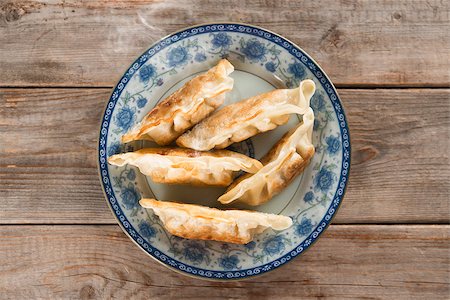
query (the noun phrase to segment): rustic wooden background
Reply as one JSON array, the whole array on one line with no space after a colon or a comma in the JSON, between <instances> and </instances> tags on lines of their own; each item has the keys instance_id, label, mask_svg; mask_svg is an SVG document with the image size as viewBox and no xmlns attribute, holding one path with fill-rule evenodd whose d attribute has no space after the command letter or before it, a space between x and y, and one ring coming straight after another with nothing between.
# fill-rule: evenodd
<instances>
[{"instance_id":1,"label":"rustic wooden background","mask_svg":"<svg viewBox=\"0 0 450 300\"><path fill-rule=\"evenodd\" d=\"M0 299L71 298L164 298L180 296L187 298L278 298L450 299L450 210L449 203L450 181L449 147L450 135L450 6L448 1L380 1L323 0L319 1L117 1L0 1ZM131 62L156 40L170 32L199 23L221 21L246 22L272 30L296 42L319 62L337 86L347 111L353 147L351 177L345 200L333 223L311 250L281 269L248 281L224 283L207 282L188 278L166 269L149 258L122 233L105 202L98 179L96 161L96 142L101 114L112 87Z\"/></svg>"}]
</instances>

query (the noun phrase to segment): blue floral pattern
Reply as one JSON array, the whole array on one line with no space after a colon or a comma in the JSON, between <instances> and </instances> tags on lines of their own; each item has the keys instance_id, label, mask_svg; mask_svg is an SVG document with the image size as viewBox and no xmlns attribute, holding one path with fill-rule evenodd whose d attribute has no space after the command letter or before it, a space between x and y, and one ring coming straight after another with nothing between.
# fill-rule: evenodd
<instances>
[{"instance_id":1,"label":"blue floral pattern","mask_svg":"<svg viewBox=\"0 0 450 300\"><path fill-rule=\"evenodd\" d=\"M128 187L123 189L120 195L122 199L124 205L126 209L132 209L138 206L138 202L140 199L140 197L137 191L136 191L134 187Z\"/></svg>"},{"instance_id":2,"label":"blue floral pattern","mask_svg":"<svg viewBox=\"0 0 450 300\"><path fill-rule=\"evenodd\" d=\"M127 174L127 179L131 181L134 181L136 177L136 173L135 173L134 169L130 169Z\"/></svg>"},{"instance_id":3,"label":"blue floral pattern","mask_svg":"<svg viewBox=\"0 0 450 300\"><path fill-rule=\"evenodd\" d=\"M325 138L325 139L327 146L327 150L330 154L334 155L338 153L340 151L341 147L341 143L338 137L331 135Z\"/></svg>"},{"instance_id":4,"label":"blue floral pattern","mask_svg":"<svg viewBox=\"0 0 450 300\"><path fill-rule=\"evenodd\" d=\"M157 232L157 230L147 222L144 221L140 223L138 228L142 236L143 236L148 239L150 239L156 236Z\"/></svg>"},{"instance_id":5,"label":"blue floral pattern","mask_svg":"<svg viewBox=\"0 0 450 300\"><path fill-rule=\"evenodd\" d=\"M118 112L117 116L116 117L116 125L124 131L126 131L131 128L135 120L135 111L132 109L128 107L122 107Z\"/></svg>"},{"instance_id":6,"label":"blue floral pattern","mask_svg":"<svg viewBox=\"0 0 450 300\"><path fill-rule=\"evenodd\" d=\"M306 236L310 234L311 233L313 229L313 225L310 219L304 217L301 222L301 223L295 226L295 231L298 235L302 236Z\"/></svg>"},{"instance_id":7,"label":"blue floral pattern","mask_svg":"<svg viewBox=\"0 0 450 300\"><path fill-rule=\"evenodd\" d=\"M285 247L284 242L282 236L278 235L273 237L272 237L264 241L263 246L263 252L268 255L272 256L278 254L283 251L284 251Z\"/></svg>"},{"instance_id":8,"label":"blue floral pattern","mask_svg":"<svg viewBox=\"0 0 450 300\"><path fill-rule=\"evenodd\" d=\"M192 56L185 47L181 46L178 46L173 48L167 52L167 63L169 67L177 67L181 66L186 65L191 58Z\"/></svg>"},{"instance_id":9,"label":"blue floral pattern","mask_svg":"<svg viewBox=\"0 0 450 300\"><path fill-rule=\"evenodd\" d=\"M169 42L153 47L135 62L113 92L104 116L99 143L99 161L102 181L109 204L127 232L143 249L162 262L181 271L197 276L222 279L246 277L270 271L285 263L308 248L326 226L339 205L348 175L350 152L349 140L345 117L334 89L322 71L301 51L281 39L266 32L256 31L245 31L252 27L237 25L225 25L226 30L211 26L197 27L198 32L193 33L195 28L175 35L177 39L168 38ZM303 189L298 193L303 201L293 202L283 214L289 214L295 223L291 228L282 232L268 230L256 236L254 240L245 245L222 244L211 241L190 241L170 235L164 228L160 220L152 211L141 208L138 203L140 197L148 197L146 178L132 167L115 167L107 166L106 158L112 154L139 149L139 143L121 144L120 137L141 119L169 88L171 84L184 78L186 70L205 69L222 57L226 57L233 63L237 61L268 76L275 76L280 79L289 87L296 87L301 79L311 78L316 82L317 90L310 103L316 114L313 140L316 146L316 153L301 180ZM238 149L253 157L253 147L242 144Z\"/></svg>"},{"instance_id":10,"label":"blue floral pattern","mask_svg":"<svg viewBox=\"0 0 450 300\"><path fill-rule=\"evenodd\" d=\"M146 106L144 105L146 105L148 101L147 99L142 97L143 98L139 98L137 102L137 106L138 108L142 108Z\"/></svg>"},{"instance_id":11,"label":"blue floral pattern","mask_svg":"<svg viewBox=\"0 0 450 300\"><path fill-rule=\"evenodd\" d=\"M325 106L325 101L323 96L320 92L316 92L312 97L311 99L311 103L310 104L315 113L322 112L326 109Z\"/></svg>"},{"instance_id":12,"label":"blue floral pattern","mask_svg":"<svg viewBox=\"0 0 450 300\"><path fill-rule=\"evenodd\" d=\"M211 41L213 48L221 48L228 49L232 44L233 43L231 37L227 34L223 32L220 32L216 34L211 34L212 37L213 35L213 39Z\"/></svg>"},{"instance_id":13,"label":"blue floral pattern","mask_svg":"<svg viewBox=\"0 0 450 300\"><path fill-rule=\"evenodd\" d=\"M239 269L238 265L240 261L237 255L232 255L230 256L225 256L219 259L219 265L225 269L226 270L228 270Z\"/></svg>"},{"instance_id":14,"label":"blue floral pattern","mask_svg":"<svg viewBox=\"0 0 450 300\"><path fill-rule=\"evenodd\" d=\"M316 175L314 179L315 189L316 190L324 192L328 192L336 179L336 175L325 166L320 169L320 170Z\"/></svg>"},{"instance_id":15,"label":"blue floral pattern","mask_svg":"<svg viewBox=\"0 0 450 300\"><path fill-rule=\"evenodd\" d=\"M301 80L305 77L306 73L304 69L303 64L297 62L295 63L289 64L287 71L295 77L296 79Z\"/></svg>"},{"instance_id":16,"label":"blue floral pattern","mask_svg":"<svg viewBox=\"0 0 450 300\"><path fill-rule=\"evenodd\" d=\"M256 39L252 39L245 41L242 38L241 43L241 50L243 54L244 54L246 58L253 62L264 61L266 60L266 56L267 50L265 45L258 40Z\"/></svg>"},{"instance_id":17,"label":"blue floral pattern","mask_svg":"<svg viewBox=\"0 0 450 300\"><path fill-rule=\"evenodd\" d=\"M305 198L303 198L306 203L309 203L313 202L314 198L314 193L311 191L310 191L306 193L304 197Z\"/></svg>"},{"instance_id":18,"label":"blue floral pattern","mask_svg":"<svg viewBox=\"0 0 450 300\"><path fill-rule=\"evenodd\" d=\"M265 65L266 70L273 73L276 71L276 65L275 63L271 61L272 62L267 62Z\"/></svg>"},{"instance_id":19,"label":"blue floral pattern","mask_svg":"<svg viewBox=\"0 0 450 300\"><path fill-rule=\"evenodd\" d=\"M149 64L150 65L146 65L142 66L139 72L139 77L142 82L146 84L147 83L148 83L150 79L155 77L156 75L156 69L153 65Z\"/></svg>"},{"instance_id":20,"label":"blue floral pattern","mask_svg":"<svg viewBox=\"0 0 450 300\"><path fill-rule=\"evenodd\" d=\"M205 54L203 53L197 53L194 58L195 61L198 62L202 62L206 60L207 58Z\"/></svg>"},{"instance_id":21,"label":"blue floral pattern","mask_svg":"<svg viewBox=\"0 0 450 300\"><path fill-rule=\"evenodd\" d=\"M208 255L207 251L205 249L199 242L195 241L189 241L185 243L183 253L184 257L188 260L195 264L199 264L203 262L203 261Z\"/></svg>"}]
</instances>

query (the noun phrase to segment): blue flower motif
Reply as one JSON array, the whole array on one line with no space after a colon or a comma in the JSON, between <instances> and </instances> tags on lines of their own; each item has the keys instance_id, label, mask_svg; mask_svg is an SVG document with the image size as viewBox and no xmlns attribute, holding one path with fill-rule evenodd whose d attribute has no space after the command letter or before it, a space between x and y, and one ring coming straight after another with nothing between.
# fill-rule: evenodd
<instances>
[{"instance_id":1,"label":"blue flower motif","mask_svg":"<svg viewBox=\"0 0 450 300\"><path fill-rule=\"evenodd\" d=\"M194 58L194 60L198 62L202 62L206 60L206 55L203 53L197 53Z\"/></svg>"},{"instance_id":2,"label":"blue flower motif","mask_svg":"<svg viewBox=\"0 0 450 300\"><path fill-rule=\"evenodd\" d=\"M138 202L140 198L140 197L134 187L128 187L123 190L120 195L124 204L127 210L128 209L133 209L133 208L138 206Z\"/></svg>"},{"instance_id":3,"label":"blue flower motif","mask_svg":"<svg viewBox=\"0 0 450 300\"><path fill-rule=\"evenodd\" d=\"M276 71L276 64L273 62L269 62L265 64L266 71L267 69L268 71L273 73L274 72Z\"/></svg>"},{"instance_id":4,"label":"blue flower motif","mask_svg":"<svg viewBox=\"0 0 450 300\"><path fill-rule=\"evenodd\" d=\"M316 118L314 119L313 130L317 130L320 126L320 121Z\"/></svg>"},{"instance_id":5,"label":"blue flower motif","mask_svg":"<svg viewBox=\"0 0 450 300\"><path fill-rule=\"evenodd\" d=\"M130 169L127 174L127 178L132 181L135 180L136 176L136 174L134 170L132 169Z\"/></svg>"},{"instance_id":6,"label":"blue flower motif","mask_svg":"<svg viewBox=\"0 0 450 300\"><path fill-rule=\"evenodd\" d=\"M149 82L150 79L156 76L156 69L153 65L149 64L150 65L145 65L140 68L139 73L139 77L141 82L145 83L145 84Z\"/></svg>"},{"instance_id":7,"label":"blue flower motif","mask_svg":"<svg viewBox=\"0 0 450 300\"><path fill-rule=\"evenodd\" d=\"M156 84L158 85L156 86L162 86L164 82L162 78L159 78Z\"/></svg>"},{"instance_id":8,"label":"blue flower motif","mask_svg":"<svg viewBox=\"0 0 450 300\"><path fill-rule=\"evenodd\" d=\"M263 246L263 252L268 255L273 255L277 254L281 252L285 249L285 246L283 242L283 238L280 236L275 236L264 241Z\"/></svg>"},{"instance_id":9,"label":"blue flower motif","mask_svg":"<svg viewBox=\"0 0 450 300\"><path fill-rule=\"evenodd\" d=\"M207 254L207 253L203 246L196 242L190 241L186 243L184 248L183 253L186 259L190 260L191 262L200 264L205 258Z\"/></svg>"},{"instance_id":10,"label":"blue flower motif","mask_svg":"<svg viewBox=\"0 0 450 300\"><path fill-rule=\"evenodd\" d=\"M325 139L327 146L327 151L331 154L333 155L337 153L341 148L341 143L338 137L333 136L329 136L325 138Z\"/></svg>"},{"instance_id":11,"label":"blue flower motif","mask_svg":"<svg viewBox=\"0 0 450 300\"><path fill-rule=\"evenodd\" d=\"M314 193L311 191L310 191L306 193L304 197L304 201L307 203L311 203L314 199Z\"/></svg>"},{"instance_id":12,"label":"blue flower motif","mask_svg":"<svg viewBox=\"0 0 450 300\"><path fill-rule=\"evenodd\" d=\"M232 40L228 34L221 32L220 32L216 34L210 34L213 35L213 38L211 42L214 47L217 48L223 48L227 49L232 44Z\"/></svg>"},{"instance_id":13,"label":"blue flower motif","mask_svg":"<svg viewBox=\"0 0 450 300\"><path fill-rule=\"evenodd\" d=\"M166 59L167 57L169 67L175 67L185 65L191 57L186 48L182 46L178 46L178 47L173 48L167 52Z\"/></svg>"},{"instance_id":14,"label":"blue flower motif","mask_svg":"<svg viewBox=\"0 0 450 300\"><path fill-rule=\"evenodd\" d=\"M316 113L325 110L325 106L326 106L324 98L322 94L320 93L316 93L311 99L311 106Z\"/></svg>"},{"instance_id":15,"label":"blue flower motif","mask_svg":"<svg viewBox=\"0 0 450 300\"><path fill-rule=\"evenodd\" d=\"M137 107L139 108L143 108L147 103L147 99L145 98L141 98L137 100Z\"/></svg>"},{"instance_id":16,"label":"blue flower motif","mask_svg":"<svg viewBox=\"0 0 450 300\"><path fill-rule=\"evenodd\" d=\"M115 122L118 127L122 128L122 130L127 130L133 125L135 117L134 112L133 110L128 107L121 107L116 116Z\"/></svg>"},{"instance_id":17,"label":"blue flower motif","mask_svg":"<svg viewBox=\"0 0 450 300\"><path fill-rule=\"evenodd\" d=\"M219 259L219 265L225 269L225 270L229 270L236 269L239 262L239 260L237 256L236 255L232 255L230 256L223 256L223 257Z\"/></svg>"},{"instance_id":18,"label":"blue flower motif","mask_svg":"<svg viewBox=\"0 0 450 300\"><path fill-rule=\"evenodd\" d=\"M139 230L142 236L143 236L148 239L155 237L157 232L155 228L153 227L148 223L143 221L139 225Z\"/></svg>"},{"instance_id":19,"label":"blue flower motif","mask_svg":"<svg viewBox=\"0 0 450 300\"><path fill-rule=\"evenodd\" d=\"M265 55L267 51L267 50L264 44L255 39L251 39L253 40L249 40L241 50L244 55L250 60L254 62L263 61L265 61Z\"/></svg>"},{"instance_id":20,"label":"blue flower motif","mask_svg":"<svg viewBox=\"0 0 450 300\"><path fill-rule=\"evenodd\" d=\"M249 250L253 250L255 248L256 244L254 241L252 241L244 245L245 248Z\"/></svg>"},{"instance_id":21,"label":"blue flower motif","mask_svg":"<svg viewBox=\"0 0 450 300\"><path fill-rule=\"evenodd\" d=\"M114 143L110 145L109 144L108 151L108 156L110 156L120 153L120 143L118 142L116 142Z\"/></svg>"},{"instance_id":22,"label":"blue flower motif","mask_svg":"<svg viewBox=\"0 0 450 300\"><path fill-rule=\"evenodd\" d=\"M297 62L295 63L289 64L288 67L287 71L292 74L293 74L296 79L302 79L305 75L306 73L302 64Z\"/></svg>"},{"instance_id":23,"label":"blue flower motif","mask_svg":"<svg viewBox=\"0 0 450 300\"><path fill-rule=\"evenodd\" d=\"M306 236L311 233L311 232L313 229L313 225L311 222L311 220L305 217L303 217L301 223L296 226L295 231L299 236Z\"/></svg>"},{"instance_id":24,"label":"blue flower motif","mask_svg":"<svg viewBox=\"0 0 450 300\"><path fill-rule=\"evenodd\" d=\"M326 192L330 189L336 178L336 175L330 171L325 167L322 167L320 171L316 174L315 179L314 177L315 190L319 190L321 191Z\"/></svg>"}]
</instances>

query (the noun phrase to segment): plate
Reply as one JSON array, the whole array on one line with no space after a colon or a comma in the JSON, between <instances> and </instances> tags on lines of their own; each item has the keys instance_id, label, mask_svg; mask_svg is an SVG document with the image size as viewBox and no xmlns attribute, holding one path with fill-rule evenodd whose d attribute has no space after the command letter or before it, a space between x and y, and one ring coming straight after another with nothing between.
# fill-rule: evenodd
<instances>
[{"instance_id":1,"label":"plate","mask_svg":"<svg viewBox=\"0 0 450 300\"><path fill-rule=\"evenodd\" d=\"M107 104L103 117L100 131L98 156L101 182L109 205L125 233L143 250L158 261L172 269L194 277L223 280L248 278L277 268L287 263L310 247L325 229L342 201L349 175L350 159L350 143L349 132L343 108L336 90L322 69L302 49L283 37L264 29L244 24L227 23L201 25L181 30L164 38L152 46L133 63L117 84ZM234 89L228 94L224 105L277 88L295 88L301 80L312 79L318 87L310 102L315 114L313 142L317 150L310 164L300 176L286 189L267 203L258 207L228 206L234 208L243 208L290 216L294 223L292 227L280 232L269 230L256 236L253 241L245 245L239 245L210 241L189 240L170 235L152 211L141 208L138 201L141 197L153 197L159 200L171 200L223 208L216 200L225 190L224 188L198 188L189 186L156 184L133 167L117 167L107 165L107 157L117 153L135 150L153 145L149 142L134 142L123 146L120 142L121 136L140 120L159 102L193 77L215 65L222 58L227 58L236 68L231 75L235 80ZM302 119L298 116L292 116L287 124L229 147L230 149L258 159L290 128Z\"/></svg>"}]
</instances>

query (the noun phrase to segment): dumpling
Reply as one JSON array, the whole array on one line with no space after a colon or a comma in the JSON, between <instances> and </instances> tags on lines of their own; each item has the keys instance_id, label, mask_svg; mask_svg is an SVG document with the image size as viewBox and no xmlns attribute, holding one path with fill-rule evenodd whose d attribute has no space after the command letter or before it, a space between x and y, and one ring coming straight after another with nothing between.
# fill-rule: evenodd
<instances>
[{"instance_id":1,"label":"dumpling","mask_svg":"<svg viewBox=\"0 0 450 300\"><path fill-rule=\"evenodd\" d=\"M152 209L159 217L168 232L179 237L191 239L212 240L240 244L245 244L251 241L256 233L258 234L270 227L277 231L289 228L292 224L291 218L286 216L270 214L241 210L222 210L196 205L162 201L158 201L154 199L141 199L139 203L142 207Z\"/></svg>"},{"instance_id":2,"label":"dumpling","mask_svg":"<svg viewBox=\"0 0 450 300\"><path fill-rule=\"evenodd\" d=\"M122 138L122 142L125 143L135 140L150 140L155 142L160 145L167 145L173 141L188 129L199 122L206 117L224 102L226 92L231 90L234 82L232 78L228 76L234 69L233 65L223 58L217 65L205 73L198 76L190 80L186 84L156 106L149 112L141 122L137 124L127 133Z\"/></svg>"},{"instance_id":3,"label":"dumpling","mask_svg":"<svg viewBox=\"0 0 450 300\"><path fill-rule=\"evenodd\" d=\"M138 167L141 172L146 175L151 177L154 182L172 184L189 184L201 186L207 185L220 186L227 186L231 184L238 171L242 170L246 172L253 173L257 172L263 166L259 161L248 157L242 154L227 150L219 150L208 152L201 152L189 149L181 148L149 148L131 152L114 155L108 158L108 162L113 165L120 166L128 164Z\"/></svg>"},{"instance_id":4,"label":"dumpling","mask_svg":"<svg viewBox=\"0 0 450 300\"><path fill-rule=\"evenodd\" d=\"M252 175L247 174L235 180L225 193L217 201L226 204L237 201L254 206L265 203L289 185L295 177L299 175L309 163L315 152L314 146L312 143L312 135L314 119L313 109L309 108L303 116L303 122L286 133L261 160L264 166L256 173Z\"/></svg>"},{"instance_id":5,"label":"dumpling","mask_svg":"<svg viewBox=\"0 0 450 300\"><path fill-rule=\"evenodd\" d=\"M315 83L311 80L305 80L301 82L299 87L294 89L279 89L244 100L227 106L213 114L195 126L192 130L181 135L176 141L178 145L184 147L202 151L206 151L213 148L222 149L233 143L242 141L259 133L271 130L288 122L291 113L303 114L309 106L310 100L315 91Z\"/></svg>"}]
</instances>

